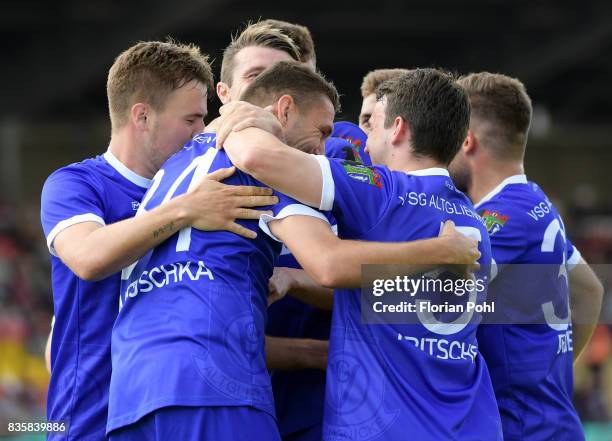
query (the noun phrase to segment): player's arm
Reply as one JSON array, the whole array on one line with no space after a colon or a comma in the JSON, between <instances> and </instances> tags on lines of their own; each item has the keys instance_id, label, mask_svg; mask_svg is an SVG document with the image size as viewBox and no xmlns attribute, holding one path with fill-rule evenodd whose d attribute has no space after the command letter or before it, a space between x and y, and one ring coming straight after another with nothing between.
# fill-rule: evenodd
<instances>
[{"instance_id":1,"label":"player's arm","mask_svg":"<svg viewBox=\"0 0 612 441\"><path fill-rule=\"evenodd\" d=\"M409 272L413 274L423 271L437 265L456 264L474 264L480 256L476 241L457 232L432 239L400 243L352 241L339 239L331 230L328 223L315 217L295 215L272 221L268 224L273 235L284 242L304 269L320 285L337 288L357 288L361 286L361 266L365 264L397 264L410 265ZM452 228L452 223L448 223L447 228Z\"/></svg>"},{"instance_id":2,"label":"player's arm","mask_svg":"<svg viewBox=\"0 0 612 441\"><path fill-rule=\"evenodd\" d=\"M273 135L261 129L252 127L236 132L231 132L227 138L223 146L234 165L241 170L267 185L307 205L314 207L319 207L323 188L323 178L317 157L289 147Z\"/></svg>"},{"instance_id":3,"label":"player's arm","mask_svg":"<svg viewBox=\"0 0 612 441\"><path fill-rule=\"evenodd\" d=\"M268 305L281 299L287 294L303 302L324 310L331 310L333 303L333 290L320 285L302 269L285 267L275 267L274 272L269 281L269 286Z\"/></svg>"},{"instance_id":4,"label":"player's arm","mask_svg":"<svg viewBox=\"0 0 612 441\"><path fill-rule=\"evenodd\" d=\"M327 358L329 342L325 340L289 338L265 336L265 342L266 364L269 369L296 370L297 369L326 369L327 365Z\"/></svg>"},{"instance_id":5,"label":"player's arm","mask_svg":"<svg viewBox=\"0 0 612 441\"><path fill-rule=\"evenodd\" d=\"M53 324L50 331L46 342L44 355L45 363L48 372L51 373L51 346L52 342Z\"/></svg>"},{"instance_id":6,"label":"player's arm","mask_svg":"<svg viewBox=\"0 0 612 441\"><path fill-rule=\"evenodd\" d=\"M590 340L597 325L599 316L601 309L604 290L603 286L596 275L583 258L579 263L573 267L569 273L569 280L570 300L573 334L573 344L574 362L578 359Z\"/></svg>"},{"instance_id":7,"label":"player's arm","mask_svg":"<svg viewBox=\"0 0 612 441\"><path fill-rule=\"evenodd\" d=\"M257 219L262 212L241 207L246 207L273 204L278 200L270 195L271 191L265 188L224 185L217 181L224 179L233 173L233 168L217 171L207 176L193 191L175 198L144 214L108 225L89 221L74 224L62 230L54 236L50 245L57 255L76 275L85 280L98 280L117 272L138 259L150 249L158 245L183 227L190 226L204 230L228 230L247 237L254 238L253 232L235 223L235 218Z\"/></svg>"}]
</instances>

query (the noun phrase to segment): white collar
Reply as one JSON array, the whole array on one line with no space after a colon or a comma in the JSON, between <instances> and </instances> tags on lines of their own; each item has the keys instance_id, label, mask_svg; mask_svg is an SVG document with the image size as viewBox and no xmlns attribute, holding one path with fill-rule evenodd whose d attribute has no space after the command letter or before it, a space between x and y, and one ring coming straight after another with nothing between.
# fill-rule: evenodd
<instances>
[{"instance_id":1,"label":"white collar","mask_svg":"<svg viewBox=\"0 0 612 441\"><path fill-rule=\"evenodd\" d=\"M491 199L501 191L506 185L513 184L528 184L527 178L525 174L514 175L509 177L505 179L496 187L475 205L475 208L486 202Z\"/></svg>"},{"instance_id":2,"label":"white collar","mask_svg":"<svg viewBox=\"0 0 612 441\"><path fill-rule=\"evenodd\" d=\"M109 146L109 149L105 152L103 156L106 161L120 174L126 179L140 187L144 188L148 188L151 186L152 180L143 177L134 172L124 165L111 151Z\"/></svg>"},{"instance_id":3,"label":"white collar","mask_svg":"<svg viewBox=\"0 0 612 441\"><path fill-rule=\"evenodd\" d=\"M449 177L449 173L447 169L442 168L438 167L432 167L434 168L429 168L416 170L409 172L406 173L409 174L417 176L433 176L440 175Z\"/></svg>"}]
</instances>

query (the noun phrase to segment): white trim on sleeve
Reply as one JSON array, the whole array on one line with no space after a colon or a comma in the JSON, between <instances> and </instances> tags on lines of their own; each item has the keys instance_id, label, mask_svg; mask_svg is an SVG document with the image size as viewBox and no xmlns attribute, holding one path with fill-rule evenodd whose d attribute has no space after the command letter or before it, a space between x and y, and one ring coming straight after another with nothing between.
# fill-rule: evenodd
<instances>
[{"instance_id":1,"label":"white trim on sleeve","mask_svg":"<svg viewBox=\"0 0 612 441\"><path fill-rule=\"evenodd\" d=\"M582 258L581 254L578 249L574 246L573 249L572 253L566 263L567 269L568 271L572 271L580 262Z\"/></svg>"},{"instance_id":2,"label":"white trim on sleeve","mask_svg":"<svg viewBox=\"0 0 612 441\"><path fill-rule=\"evenodd\" d=\"M283 242L273 235L267 224L275 220L279 220L294 215L301 215L310 216L321 219L328 223L329 223L328 219L320 212L310 207L300 204L293 204L285 206L276 216L265 214L260 217L259 224L259 228L265 233L273 239L279 242Z\"/></svg>"},{"instance_id":3,"label":"white trim on sleeve","mask_svg":"<svg viewBox=\"0 0 612 441\"><path fill-rule=\"evenodd\" d=\"M319 206L319 210L329 211L332 209L334 201L335 191L335 186L330 166L329 159L323 155L315 155L321 169L322 177L322 189L321 200Z\"/></svg>"},{"instance_id":4,"label":"white trim on sleeve","mask_svg":"<svg viewBox=\"0 0 612 441\"><path fill-rule=\"evenodd\" d=\"M87 213L85 214L77 215L59 222L55 226L47 236L47 245L49 250L52 255L57 257L55 250L53 246L53 242L56 237L60 232L69 227L79 223L88 222L95 222L100 224L104 227L106 225L103 219L99 216L92 213Z\"/></svg>"}]
</instances>

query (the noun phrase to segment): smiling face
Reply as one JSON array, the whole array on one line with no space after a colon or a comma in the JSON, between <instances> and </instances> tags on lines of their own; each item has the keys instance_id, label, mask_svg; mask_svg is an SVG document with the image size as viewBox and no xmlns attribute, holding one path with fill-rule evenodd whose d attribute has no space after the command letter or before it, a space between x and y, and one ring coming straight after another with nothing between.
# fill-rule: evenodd
<instances>
[{"instance_id":1,"label":"smiling face","mask_svg":"<svg viewBox=\"0 0 612 441\"><path fill-rule=\"evenodd\" d=\"M150 122L150 133L146 144L148 152L153 163L159 167L171 156L175 153L187 142L196 135L204 130L204 124L203 119L207 112L207 88L201 83L194 80L171 92L168 96L162 109L158 111L151 109L149 114Z\"/></svg>"},{"instance_id":2,"label":"smiling face","mask_svg":"<svg viewBox=\"0 0 612 441\"><path fill-rule=\"evenodd\" d=\"M306 153L319 154L324 154L325 148L325 141L330 135L332 131L335 110L329 98L322 96L320 98L314 99L310 102L303 103L299 106L293 102L288 110L286 123L283 129L287 144Z\"/></svg>"},{"instance_id":3,"label":"smiling face","mask_svg":"<svg viewBox=\"0 0 612 441\"><path fill-rule=\"evenodd\" d=\"M219 83L217 87L217 92L223 104L238 100L242 93L254 79L266 69L274 65L280 61L291 61L292 57L287 52L269 47L257 46L250 46L242 49L236 53L234 60L235 67L232 74L232 82L231 86L224 83Z\"/></svg>"}]
</instances>

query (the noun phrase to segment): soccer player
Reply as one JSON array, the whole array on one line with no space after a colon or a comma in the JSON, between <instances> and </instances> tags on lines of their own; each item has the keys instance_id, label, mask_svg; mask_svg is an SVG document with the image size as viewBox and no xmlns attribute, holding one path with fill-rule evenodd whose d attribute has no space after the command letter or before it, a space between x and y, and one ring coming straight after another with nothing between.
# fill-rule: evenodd
<instances>
[{"instance_id":1,"label":"soccer player","mask_svg":"<svg viewBox=\"0 0 612 441\"><path fill-rule=\"evenodd\" d=\"M187 228L147 254L135 264L124 270L121 294L121 309L113 331L112 344L113 371L111 381L108 429L110 439L244 440L253 438L269 440L279 439L269 378L264 357L264 324L266 316L268 281L281 245L263 234L251 241L226 232L203 232ZM257 77L243 94L244 99L260 106L273 105L288 143L300 141L306 150L311 150L329 135L338 98L336 90L314 71L299 64L280 62ZM332 233L326 216L279 194L281 202L272 208L277 217L299 214L312 219L319 228L312 232L321 240L310 251L319 259L314 271L320 280L330 284L345 283L360 285L360 262L376 261L385 262L420 259L424 253L445 254L439 247L444 238L407 244L342 242ZM162 166L139 209L142 214L184 194L205 172L232 165L227 155L216 150L214 135L201 134ZM262 185L243 172L228 178L227 183ZM246 220L242 226L255 230L258 223Z\"/></svg>"},{"instance_id":2,"label":"soccer player","mask_svg":"<svg viewBox=\"0 0 612 441\"><path fill-rule=\"evenodd\" d=\"M221 170L205 179L192 192L138 218L131 219L159 166L184 143L203 129L207 92L213 79L207 58L197 47L163 42L138 43L121 54L110 69L107 86L112 131L108 151L102 155L59 169L48 178L42 191L41 212L42 223L52 257L52 277L55 318L51 341L51 377L48 395L47 420L66 422L67 433L50 435L52 439L104 439L111 369L110 348L111 329L118 312L120 278L118 271L186 225L207 229L226 229L253 238L254 233L235 223L234 216L257 218L261 212L239 212L239 207L270 204L272 198L264 189L226 186L216 181L231 175L231 170Z\"/></svg>"},{"instance_id":3,"label":"soccer player","mask_svg":"<svg viewBox=\"0 0 612 441\"><path fill-rule=\"evenodd\" d=\"M573 360L585 346L597 321L603 289L596 277L569 241L561 218L543 191L525 176L523 163L532 112L531 102L523 84L519 80L502 75L484 72L467 75L458 81L468 94L472 109L469 132L460 152L451 165L451 172L458 186L464 187L486 223L491 239L493 257L498 266L498 274L490 286L490 293L508 318L523 311L537 318L537 322L528 322L524 312L515 323L484 325L478 334L479 345L490 371L503 423L505 441L583 440L584 436L580 421L572 402L573 380ZM581 324L571 325L569 307L587 309L581 312ZM568 289L568 277L571 290L571 303Z\"/></svg>"},{"instance_id":4,"label":"soccer player","mask_svg":"<svg viewBox=\"0 0 612 441\"><path fill-rule=\"evenodd\" d=\"M399 241L436 237L442 221L452 219L461 228L478 239L483 263L490 262L490 247L486 229L467 198L454 187L446 168L465 138L469 121L469 103L465 93L450 76L432 69L417 69L384 83L378 90L367 149L374 162L383 166L368 167L306 154L295 149L289 149L267 132L253 128L231 133L223 146L236 167L307 205L331 210L338 223L338 235L343 239ZM389 324L368 325L361 322L360 290L340 290L335 295L327 377L324 440L372 438L403 441L407 436L422 441L449 439L474 440L502 440L501 425L489 374L477 347L476 332L480 314L467 314L460 323ZM319 239L312 229L315 221L304 216L276 218L268 224L272 234L284 242L307 272L316 274L318 257L311 251ZM230 118L231 106L223 112ZM486 275L481 271L477 276L482 280Z\"/></svg>"},{"instance_id":5,"label":"soccer player","mask_svg":"<svg viewBox=\"0 0 612 441\"><path fill-rule=\"evenodd\" d=\"M376 89L384 82L407 72L407 69L396 68L394 69L379 69L371 71L364 77L361 85L362 105L359 117L359 126L367 135L371 129L370 120L376 101Z\"/></svg>"},{"instance_id":6,"label":"soccer player","mask_svg":"<svg viewBox=\"0 0 612 441\"><path fill-rule=\"evenodd\" d=\"M269 308L266 329L266 360L268 368L272 369L271 378L278 426L283 439L321 439L321 429L322 421L329 332L331 320L332 290L318 285L301 269L289 251L284 247L269 282L270 300L277 300ZM306 27L282 21L269 19L248 26L233 40L223 53L221 82L217 85L218 96L224 104L235 100L245 87L267 68L282 60L297 60L314 69L316 64L313 38ZM325 144L325 151L335 155L353 151L352 144L344 140L328 138ZM322 143L296 144L296 148L303 149L309 145L316 149L312 153L324 153Z\"/></svg>"}]
</instances>

